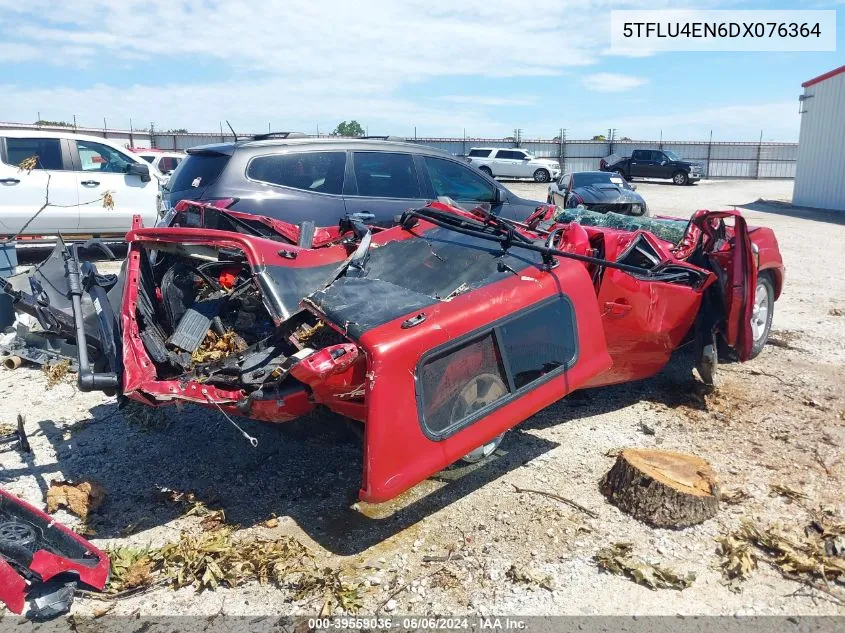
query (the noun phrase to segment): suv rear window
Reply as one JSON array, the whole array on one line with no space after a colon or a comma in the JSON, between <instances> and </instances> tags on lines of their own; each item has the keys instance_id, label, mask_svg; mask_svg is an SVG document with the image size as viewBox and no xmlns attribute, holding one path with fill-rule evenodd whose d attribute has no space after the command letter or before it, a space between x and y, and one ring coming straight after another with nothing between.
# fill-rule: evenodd
<instances>
[{"instance_id":1,"label":"suv rear window","mask_svg":"<svg viewBox=\"0 0 845 633\"><path fill-rule=\"evenodd\" d=\"M179 165L168 183L167 187L171 192L188 190L192 188L206 187L214 182L218 178L231 156L217 153L196 153L188 155Z\"/></svg>"},{"instance_id":2,"label":"suv rear window","mask_svg":"<svg viewBox=\"0 0 845 633\"><path fill-rule=\"evenodd\" d=\"M246 176L254 180L307 191L338 195L342 193L346 158L346 152L299 152L260 156L251 160L247 168Z\"/></svg>"},{"instance_id":3,"label":"suv rear window","mask_svg":"<svg viewBox=\"0 0 845 633\"><path fill-rule=\"evenodd\" d=\"M471 149L468 156L473 157L489 157L491 150L489 149Z\"/></svg>"}]
</instances>

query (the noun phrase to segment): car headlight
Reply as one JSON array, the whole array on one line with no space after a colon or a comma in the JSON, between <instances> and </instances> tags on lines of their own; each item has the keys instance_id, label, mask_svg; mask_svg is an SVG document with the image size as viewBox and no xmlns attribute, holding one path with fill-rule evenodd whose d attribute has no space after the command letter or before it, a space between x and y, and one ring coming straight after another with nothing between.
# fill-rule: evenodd
<instances>
[{"instance_id":1,"label":"car headlight","mask_svg":"<svg viewBox=\"0 0 845 633\"><path fill-rule=\"evenodd\" d=\"M643 205L641 204L632 204L631 207L631 214L637 216L642 215L643 211Z\"/></svg>"}]
</instances>

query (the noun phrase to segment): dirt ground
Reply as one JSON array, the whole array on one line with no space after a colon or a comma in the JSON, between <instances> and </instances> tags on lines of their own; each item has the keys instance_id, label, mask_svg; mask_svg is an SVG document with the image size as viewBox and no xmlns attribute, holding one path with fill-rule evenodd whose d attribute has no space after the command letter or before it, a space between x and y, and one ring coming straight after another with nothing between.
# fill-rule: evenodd
<instances>
[{"instance_id":1,"label":"dirt ground","mask_svg":"<svg viewBox=\"0 0 845 633\"><path fill-rule=\"evenodd\" d=\"M355 503L361 465L360 441L338 419L323 415L280 427L243 422L259 443L253 449L218 413L197 408L172 413L167 427L150 429L124 419L111 397L78 393L68 382L49 389L41 371L26 367L0 373L3 424L23 412L34 452L26 456L12 450L0 453L0 485L41 507L51 479L94 478L108 494L104 507L88 521L95 545L153 547L178 540L181 531L202 532L202 516L185 516L186 505L166 501L160 490L190 491L209 508L223 510L237 538L260 540L291 536L308 547L321 574L342 578L362 613L446 614L845 614L845 608L823 593L784 578L762 563L744 583L727 584L720 573L715 539L749 519L762 528L777 524L797 536L822 507L845 517L845 264L840 257L845 238L845 218L791 208L792 181L705 181L690 187L637 183L653 212L684 216L699 208L742 207L752 225L771 226L777 234L787 269L786 285L775 311L772 339L759 358L747 364L722 364L717 389L711 393L694 381L684 358L678 358L660 374L646 381L579 393L544 410L507 434L499 451L485 463L449 469L392 502L378 506ZM598 482L622 447L651 447L692 452L711 461L723 489L747 493L737 504L722 503L717 516L696 527L676 531L650 528L621 512L599 493ZM317 586L307 591L248 582L236 587L201 592L163 587L111 603L85 598L76 601L73 612L86 615L113 603L112 614L317 614L322 608L341 610L326 599L333 591ZM592 558L601 547L627 540L641 559L697 576L689 589L655 591L599 569ZM546 496L516 491L515 486L559 494L597 513L597 519ZM545 200L545 188L531 183L509 183L518 194ZM791 498L771 492L772 485L784 485L800 493ZM56 518L79 527L78 519L60 510Z\"/></svg>"}]
</instances>

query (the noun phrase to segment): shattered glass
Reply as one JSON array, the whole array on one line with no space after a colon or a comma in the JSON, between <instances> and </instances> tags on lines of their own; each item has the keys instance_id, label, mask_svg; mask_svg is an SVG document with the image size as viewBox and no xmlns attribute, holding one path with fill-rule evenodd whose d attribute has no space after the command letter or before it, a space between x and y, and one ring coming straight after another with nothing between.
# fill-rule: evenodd
<instances>
[{"instance_id":1,"label":"shattered glass","mask_svg":"<svg viewBox=\"0 0 845 633\"><path fill-rule=\"evenodd\" d=\"M600 213L580 208L572 209L558 208L555 215L555 220L562 223L568 223L575 222L584 226L603 227L626 231L635 231L640 230L647 231L659 238L676 245L680 243L686 231L687 221L681 220L658 219L647 217L634 217L611 212L605 213Z\"/></svg>"}]
</instances>

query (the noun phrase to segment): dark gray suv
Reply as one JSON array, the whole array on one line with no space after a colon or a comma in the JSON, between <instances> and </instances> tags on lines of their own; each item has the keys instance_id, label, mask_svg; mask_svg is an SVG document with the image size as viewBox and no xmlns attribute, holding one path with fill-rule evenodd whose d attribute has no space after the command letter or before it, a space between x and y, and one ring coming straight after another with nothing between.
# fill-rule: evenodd
<instances>
[{"instance_id":1,"label":"dark gray suv","mask_svg":"<svg viewBox=\"0 0 845 633\"><path fill-rule=\"evenodd\" d=\"M171 207L183 199L210 201L219 200L221 205L232 209L276 218L297 224L310 219L318 226L332 226L349 213L372 212L378 225L390 225L396 215L409 208L418 207L439 196L447 196L467 207L489 202L494 213L510 218L525 219L541 203L520 198L474 167L444 151L409 143L381 140L348 139L268 138L200 146L190 149L165 187L165 205Z\"/></svg>"}]
</instances>

